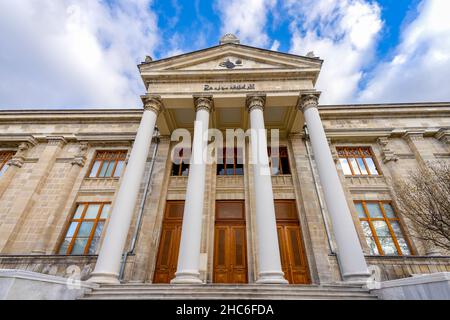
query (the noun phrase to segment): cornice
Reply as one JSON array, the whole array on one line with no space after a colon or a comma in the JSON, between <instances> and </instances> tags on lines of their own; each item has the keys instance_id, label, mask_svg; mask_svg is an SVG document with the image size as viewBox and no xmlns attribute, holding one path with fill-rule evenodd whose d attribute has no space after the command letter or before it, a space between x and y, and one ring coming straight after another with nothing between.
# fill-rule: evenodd
<instances>
[{"instance_id":1,"label":"cornice","mask_svg":"<svg viewBox=\"0 0 450 320\"><path fill-rule=\"evenodd\" d=\"M31 146L35 146L38 142L38 141L33 135L27 134L4 134L0 133L0 143L5 144L5 143L10 144L14 144L18 146L23 143L27 143L31 145Z\"/></svg>"},{"instance_id":2,"label":"cornice","mask_svg":"<svg viewBox=\"0 0 450 320\"><path fill-rule=\"evenodd\" d=\"M378 104L332 105L319 105L319 110L322 120L333 119L363 119L368 117L375 118L382 118L386 117L395 118L437 117L450 117L450 102L435 102L431 103L410 103L388 104Z\"/></svg>"},{"instance_id":3,"label":"cornice","mask_svg":"<svg viewBox=\"0 0 450 320\"><path fill-rule=\"evenodd\" d=\"M39 123L110 123L127 123L134 122L139 123L141 119L143 111L142 109L116 109L78 110L4 110L0 111L0 124L5 123L24 123L28 124Z\"/></svg>"}]
</instances>

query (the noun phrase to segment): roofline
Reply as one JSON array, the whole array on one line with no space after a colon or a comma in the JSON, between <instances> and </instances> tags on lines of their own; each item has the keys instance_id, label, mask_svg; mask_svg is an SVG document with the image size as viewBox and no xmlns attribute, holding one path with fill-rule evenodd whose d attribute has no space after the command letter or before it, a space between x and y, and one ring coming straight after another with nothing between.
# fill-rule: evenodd
<instances>
[{"instance_id":1,"label":"roofline","mask_svg":"<svg viewBox=\"0 0 450 320\"><path fill-rule=\"evenodd\" d=\"M138 114L143 112L143 108L105 108L97 107L94 109L88 108L60 109L23 109L25 108L17 109L14 108L10 109L0 109L0 114L11 113L23 114L30 113L40 113L44 114L59 113L89 113L93 114L98 113L106 113L110 114L119 113L133 113ZM418 107L450 107L450 101L446 102L433 102L399 103L368 104L353 104L331 105L319 105L319 109L337 109L360 108L375 108Z\"/></svg>"},{"instance_id":2,"label":"roofline","mask_svg":"<svg viewBox=\"0 0 450 320\"><path fill-rule=\"evenodd\" d=\"M276 51L263 48L260 48L247 45L232 43L224 43L226 44L221 44L210 47L205 48L177 55L156 60L148 62L141 62L138 66L139 70L141 66L147 65L160 62L164 62L173 59L187 56L203 52L220 47L231 46L242 47L259 50L266 52L284 55L296 58L301 58L309 60L315 62L320 62L321 65L325 61L319 58L314 58L283 52Z\"/></svg>"},{"instance_id":3,"label":"roofline","mask_svg":"<svg viewBox=\"0 0 450 320\"><path fill-rule=\"evenodd\" d=\"M357 104L342 104L338 105L328 104L320 104L318 108L325 109L337 109L360 108L386 108L393 107L391 108L400 107L428 107L426 106L440 107L438 106L446 107L450 106L450 101L443 101L441 102L437 101L432 102L421 102L389 103Z\"/></svg>"}]
</instances>

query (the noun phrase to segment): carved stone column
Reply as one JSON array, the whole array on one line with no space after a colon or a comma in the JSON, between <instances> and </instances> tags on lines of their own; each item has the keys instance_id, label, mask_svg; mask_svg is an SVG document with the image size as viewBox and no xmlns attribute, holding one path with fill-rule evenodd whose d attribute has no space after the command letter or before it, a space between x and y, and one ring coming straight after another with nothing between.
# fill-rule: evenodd
<instances>
[{"instance_id":1,"label":"carved stone column","mask_svg":"<svg viewBox=\"0 0 450 320\"><path fill-rule=\"evenodd\" d=\"M185 204L183 218L181 237L176 277L170 282L174 284L201 284L199 268L201 246L202 224L206 174L206 160L204 157L204 153L207 147L207 142L210 112L213 110L213 102L212 97L204 96L194 97L194 102L196 110L196 118L194 128L194 134L192 146L192 150L187 187Z\"/></svg>"},{"instance_id":2,"label":"carved stone column","mask_svg":"<svg viewBox=\"0 0 450 320\"><path fill-rule=\"evenodd\" d=\"M159 96L143 96L144 110L138 131L137 132L128 163L124 171L123 175L111 213L105 235L99 253L96 265L89 281L99 283L119 283L118 279L121 261L136 203L142 178L144 175L145 167L152 139L157 118L163 107L162 101Z\"/></svg>"},{"instance_id":3,"label":"carved stone column","mask_svg":"<svg viewBox=\"0 0 450 320\"><path fill-rule=\"evenodd\" d=\"M337 246L337 254L341 271L342 277L345 281L364 281L370 276L358 236L355 227L335 165L328 143L318 110L318 102L320 93L313 91L311 92L306 92L300 96L298 107L303 112L308 130L316 163L320 181L322 186L326 204L329 212Z\"/></svg>"},{"instance_id":4,"label":"carved stone column","mask_svg":"<svg viewBox=\"0 0 450 320\"><path fill-rule=\"evenodd\" d=\"M267 147L267 138L264 121L263 112L265 104L265 95L259 94L247 96L247 108L250 116L251 132L251 149L255 195L256 215L256 224L258 244L258 259L259 271L257 283L268 284L287 284L287 281L282 270L275 213L274 199Z\"/></svg>"}]
</instances>

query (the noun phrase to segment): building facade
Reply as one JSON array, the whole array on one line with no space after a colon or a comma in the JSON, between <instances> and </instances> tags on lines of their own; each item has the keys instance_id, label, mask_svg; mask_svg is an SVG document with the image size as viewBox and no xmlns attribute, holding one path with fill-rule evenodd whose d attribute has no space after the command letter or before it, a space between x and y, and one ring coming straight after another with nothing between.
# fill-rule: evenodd
<instances>
[{"instance_id":1,"label":"building facade","mask_svg":"<svg viewBox=\"0 0 450 320\"><path fill-rule=\"evenodd\" d=\"M138 282L151 283L217 283L324 284L365 281L372 276L379 280L389 280L424 274L450 271L450 254L412 237L415 231L398 208L393 187L393 180L407 178L410 172L430 161L450 161L450 103L385 104L381 105L318 105L320 94L314 87L323 61L313 56L304 57L244 46L234 36L226 35L218 46L157 61L148 58L138 67L148 92L142 97L144 110L15 110L0 112L0 269L18 269L68 277L77 274L84 280L100 283ZM212 147L219 161L201 162L203 152ZM243 134L243 143L230 146L224 141L228 131L233 133L231 141ZM202 139L210 128L215 139ZM184 136L190 137L187 145L179 144ZM268 135L257 133L266 128Z\"/></svg>"}]
</instances>

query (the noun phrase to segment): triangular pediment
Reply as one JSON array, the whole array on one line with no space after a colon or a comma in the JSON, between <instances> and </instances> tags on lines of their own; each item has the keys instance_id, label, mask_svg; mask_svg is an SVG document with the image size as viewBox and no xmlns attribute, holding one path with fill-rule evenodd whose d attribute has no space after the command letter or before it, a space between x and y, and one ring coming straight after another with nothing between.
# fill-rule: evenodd
<instances>
[{"instance_id":1,"label":"triangular pediment","mask_svg":"<svg viewBox=\"0 0 450 320\"><path fill-rule=\"evenodd\" d=\"M203 72L212 71L221 71L257 70L304 69L320 69L322 62L320 59L299 56L246 46L238 44L226 44L173 57L141 64L140 67L141 72L174 71L186 72L199 71Z\"/></svg>"}]
</instances>

